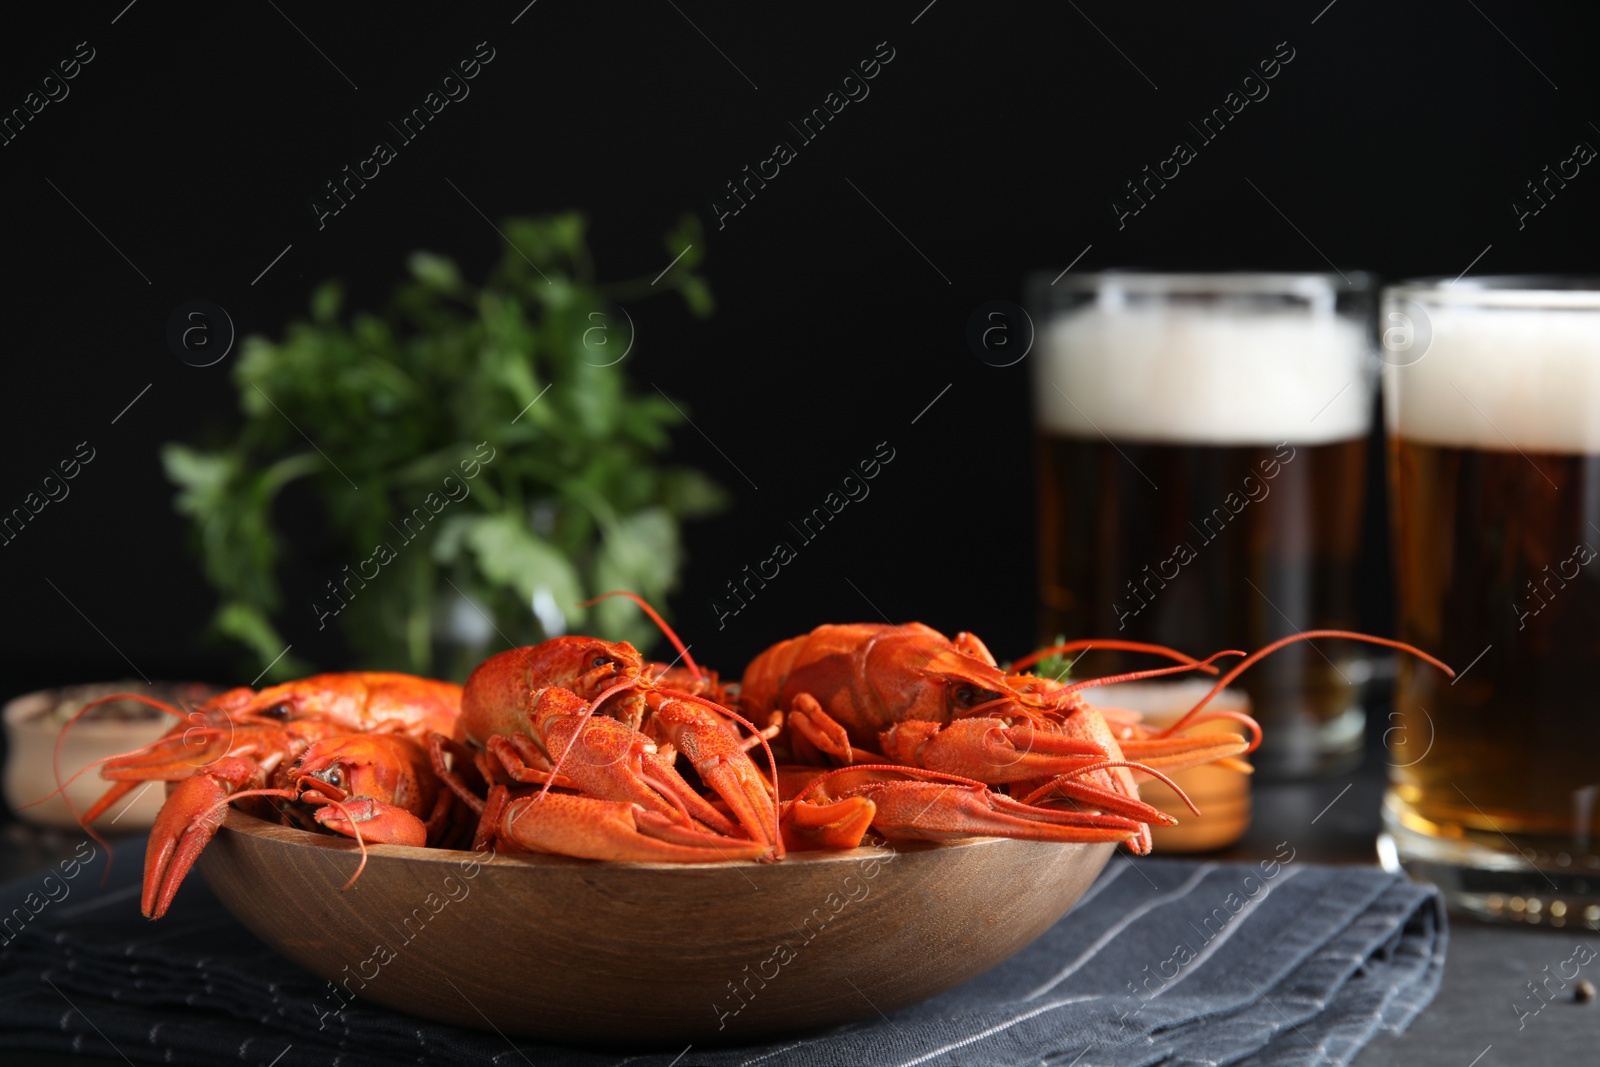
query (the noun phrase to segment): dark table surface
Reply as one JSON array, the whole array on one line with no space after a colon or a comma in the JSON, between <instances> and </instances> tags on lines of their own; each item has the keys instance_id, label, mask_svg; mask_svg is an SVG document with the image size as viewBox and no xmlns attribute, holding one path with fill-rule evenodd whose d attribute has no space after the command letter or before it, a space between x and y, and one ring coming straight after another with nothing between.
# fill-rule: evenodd
<instances>
[{"instance_id":1,"label":"dark table surface","mask_svg":"<svg viewBox=\"0 0 1600 1067\"><path fill-rule=\"evenodd\" d=\"M1401 1037L1377 1037L1355 1061L1357 1067L1416 1065L1447 1067L1499 1067L1510 1064L1591 1064L1600 1059L1600 1001L1581 1004L1564 995L1532 1011L1541 1001L1532 1000L1527 983L1570 958L1576 945L1587 943L1600 952L1600 933L1580 928L1560 930L1490 925L1453 914L1444 984L1437 998ZM1215 859L1247 861L1270 857L1281 842L1290 842L1298 859L1321 863L1374 864L1385 766L1379 753L1369 753L1361 766L1347 773L1309 781L1255 783L1254 820L1244 839ZM38 872L70 853L79 836L37 830L12 821L0 828L0 881ZM7 1049L2 1056L7 1067L69 1062L85 1065L122 1064L123 1060L90 1056L72 1057Z\"/></svg>"},{"instance_id":2,"label":"dark table surface","mask_svg":"<svg viewBox=\"0 0 1600 1067\"><path fill-rule=\"evenodd\" d=\"M1526 983L1556 971L1579 944L1589 944L1600 954L1600 933L1582 928L1556 929L1488 924L1452 911L1449 946L1442 988L1434 1001L1400 1037L1377 1037L1354 1061L1356 1067L1407 1065L1450 1067L1501 1067L1513 1064L1593 1064L1600 1060L1600 1000L1582 1004L1570 998L1574 983L1568 983L1563 995L1539 1008ZM1297 849L1297 858L1322 863L1374 864L1386 767L1380 758L1373 756L1352 773L1309 782L1255 784L1253 822L1243 841L1217 858L1248 860L1267 856L1285 840Z\"/></svg>"}]
</instances>

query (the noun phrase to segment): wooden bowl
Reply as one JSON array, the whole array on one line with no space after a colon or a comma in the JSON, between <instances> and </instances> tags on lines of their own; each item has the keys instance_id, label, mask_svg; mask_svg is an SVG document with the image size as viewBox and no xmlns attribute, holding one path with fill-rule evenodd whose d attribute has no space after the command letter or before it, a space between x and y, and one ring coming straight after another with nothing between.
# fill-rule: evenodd
<instances>
[{"instance_id":1,"label":"wooden bowl","mask_svg":"<svg viewBox=\"0 0 1600 1067\"><path fill-rule=\"evenodd\" d=\"M264 942L355 996L441 1022L555 1041L617 1045L738 1040L874 1017L945 991L999 964L1042 934L1077 901L1109 860L1113 844L1052 844L993 838L794 855L778 863L634 864L372 845L367 869L348 892L339 891L358 863L355 842L283 827L233 810L199 862L203 874L225 906ZM342 1003L329 992L325 1008L336 1012Z\"/></svg>"}]
</instances>

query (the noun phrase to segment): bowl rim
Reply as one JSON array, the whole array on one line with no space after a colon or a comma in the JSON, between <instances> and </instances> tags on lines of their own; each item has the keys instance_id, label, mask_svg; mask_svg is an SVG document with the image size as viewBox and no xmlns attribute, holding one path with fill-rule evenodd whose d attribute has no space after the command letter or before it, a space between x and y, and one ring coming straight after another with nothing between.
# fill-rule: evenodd
<instances>
[{"instance_id":1,"label":"bowl rim","mask_svg":"<svg viewBox=\"0 0 1600 1067\"><path fill-rule=\"evenodd\" d=\"M894 855L987 846L1016 839L993 836L969 836L942 842L910 840L844 850L820 850L788 853L778 864L760 860L727 860L699 863L605 861L541 853L462 850L375 843L365 844L370 856L455 865L466 863L488 865L505 856L522 866L537 868L568 868L572 866L634 870L717 870L771 867L792 864L858 863L871 860L883 861L886 851ZM355 840L341 835L316 833L279 824L230 807L221 828L284 845L353 853L360 851Z\"/></svg>"}]
</instances>

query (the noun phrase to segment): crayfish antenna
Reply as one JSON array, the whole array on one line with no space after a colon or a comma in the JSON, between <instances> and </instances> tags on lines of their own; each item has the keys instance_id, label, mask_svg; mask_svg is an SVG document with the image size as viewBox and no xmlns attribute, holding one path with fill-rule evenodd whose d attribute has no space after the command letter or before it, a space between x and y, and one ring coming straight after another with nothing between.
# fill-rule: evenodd
<instances>
[{"instance_id":1,"label":"crayfish antenna","mask_svg":"<svg viewBox=\"0 0 1600 1067\"><path fill-rule=\"evenodd\" d=\"M675 632L643 597L633 592L625 590L614 590L599 595L577 605L585 608L611 597L624 597L630 599L642 609L667 638L683 659L685 664L697 679L704 679L704 674L689 654L688 649Z\"/></svg>"},{"instance_id":2,"label":"crayfish antenna","mask_svg":"<svg viewBox=\"0 0 1600 1067\"><path fill-rule=\"evenodd\" d=\"M1202 661L1170 667L1138 671L1089 679L1070 684L1062 691L1066 694L1089 688L1130 681L1134 681L1197 670L1216 672L1212 664L1215 659L1226 655L1246 656L1245 652L1238 650L1224 650L1213 654Z\"/></svg>"},{"instance_id":3,"label":"crayfish antenna","mask_svg":"<svg viewBox=\"0 0 1600 1067\"><path fill-rule=\"evenodd\" d=\"M1107 760L1072 770L1057 776L1022 799L1021 803L1032 805L1063 783L1088 773L1115 767L1121 767L1139 771L1160 781L1174 791L1195 816L1200 816L1201 812L1181 787L1165 774L1145 764L1124 760Z\"/></svg>"},{"instance_id":4,"label":"crayfish antenna","mask_svg":"<svg viewBox=\"0 0 1600 1067\"><path fill-rule=\"evenodd\" d=\"M581 715L571 737L559 756L553 761L551 771L535 799L543 799L549 792L567 756L583 731L583 727L594 714L599 705L614 694L632 688L637 688L639 683L638 679L627 679L606 689L590 702Z\"/></svg>"},{"instance_id":5,"label":"crayfish antenna","mask_svg":"<svg viewBox=\"0 0 1600 1067\"><path fill-rule=\"evenodd\" d=\"M148 753L171 739L173 735L168 734L141 746L92 761L61 783L55 789L34 800L19 806L18 810L30 808L64 792L66 788L89 771L113 761ZM82 816L86 823L91 823L122 795L126 795L127 789L114 796L110 796L108 800L104 798L95 805L102 809L97 812L92 808ZM186 731L184 737L190 732Z\"/></svg>"},{"instance_id":6,"label":"crayfish antenna","mask_svg":"<svg viewBox=\"0 0 1600 1067\"><path fill-rule=\"evenodd\" d=\"M1209 674L1217 674L1218 670L1205 661L1206 666L1196 666L1203 662L1174 649L1162 645L1112 639L1091 639L1070 641L1038 650L1012 663L1009 669L1009 673L1021 673L1041 660L1056 655L1094 648L1110 651L1140 652L1163 656L1195 667Z\"/></svg>"},{"instance_id":7,"label":"crayfish antenna","mask_svg":"<svg viewBox=\"0 0 1600 1067\"><path fill-rule=\"evenodd\" d=\"M327 802L337 808L345 817L351 828L351 834L357 843L360 854L360 860L356 869L347 882L341 888L341 892L347 891L356 883L368 862L368 851L361 834L359 824L344 803L337 799L328 796Z\"/></svg>"},{"instance_id":8,"label":"crayfish antenna","mask_svg":"<svg viewBox=\"0 0 1600 1067\"><path fill-rule=\"evenodd\" d=\"M1260 745L1262 738L1261 726L1253 717L1243 712L1232 710L1211 711L1188 720L1187 726L1195 726L1206 722L1223 720L1239 722L1252 732L1252 740L1246 752L1253 751ZM1154 735L1158 738L1162 735ZM1248 763L1242 765L1248 767Z\"/></svg>"},{"instance_id":9,"label":"crayfish antenna","mask_svg":"<svg viewBox=\"0 0 1600 1067\"><path fill-rule=\"evenodd\" d=\"M57 790L72 816L89 836L107 850L107 867L102 876L102 886L109 876L111 864L110 848L107 840L89 826L73 806L66 792L60 769L61 753L67 733L88 711L103 704L118 700L130 700L154 707L181 720L185 714L170 704L142 694L130 693L119 693L89 701L69 718L58 735L53 750L52 767ZM53 793L39 799L48 799Z\"/></svg>"},{"instance_id":10,"label":"crayfish antenna","mask_svg":"<svg viewBox=\"0 0 1600 1067\"><path fill-rule=\"evenodd\" d=\"M1300 641L1323 637L1348 639L1397 649L1411 654L1440 669L1449 677L1455 677L1455 672L1447 665L1433 656L1405 642L1397 640L1341 630L1307 630L1278 640L1247 656L1219 679L1211 690L1193 707L1175 722L1154 736L1158 738L1166 737L1189 725L1203 708L1244 671L1266 656L1286 646ZM1261 738L1259 732L1246 752L1254 751L1259 745Z\"/></svg>"}]
</instances>

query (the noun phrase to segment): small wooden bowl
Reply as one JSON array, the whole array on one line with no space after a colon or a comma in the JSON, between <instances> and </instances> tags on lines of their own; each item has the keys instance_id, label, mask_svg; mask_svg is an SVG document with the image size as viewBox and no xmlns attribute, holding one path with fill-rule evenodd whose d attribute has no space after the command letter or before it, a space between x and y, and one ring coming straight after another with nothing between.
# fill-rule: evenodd
<instances>
[{"instance_id":1,"label":"small wooden bowl","mask_svg":"<svg viewBox=\"0 0 1600 1067\"><path fill-rule=\"evenodd\" d=\"M5 801L20 818L37 825L79 830L77 814L89 809L112 784L95 773L83 774L66 787L66 801L56 790L53 760L64 721L49 714L64 703L76 708L88 701L119 693L141 693L181 707L194 707L219 691L203 683L153 682L131 681L81 684L31 692L8 701L0 713L6 731L7 751L3 781ZM141 748L157 740L173 726L175 720L157 710L140 708L140 716L129 718L90 717L75 723L59 751L63 782L101 760ZM163 803L162 792L141 787L128 801L119 801L96 822L104 832L136 832L151 827Z\"/></svg>"},{"instance_id":2,"label":"small wooden bowl","mask_svg":"<svg viewBox=\"0 0 1600 1067\"><path fill-rule=\"evenodd\" d=\"M935 995L992 968L1041 935L1077 901L1112 856L1112 844L1052 844L990 838L792 856L779 863L628 864L379 845L354 888L339 891L358 863L354 841L287 828L233 810L199 864L223 905L268 945L352 995L441 1022L563 1042L621 1044L727 1041L828 1026L884 1013ZM330 991L322 1007L335 1013L344 1003Z\"/></svg>"},{"instance_id":3,"label":"small wooden bowl","mask_svg":"<svg viewBox=\"0 0 1600 1067\"><path fill-rule=\"evenodd\" d=\"M1239 771L1212 763L1168 772L1203 814L1197 818L1169 787L1155 779L1139 782L1140 799L1180 820L1176 826L1151 826L1152 837L1157 854L1195 853L1218 850L1235 844L1248 830L1252 813L1250 776ZM1137 682L1113 684L1084 692L1088 704L1140 711L1143 724L1156 730L1173 724L1213 687L1210 679L1194 679L1178 682ZM1209 711L1228 710L1249 714L1252 706L1246 692L1229 688L1220 693L1209 705ZM1186 730L1187 735L1228 731L1243 736L1246 730L1237 723L1229 720L1214 720Z\"/></svg>"}]
</instances>

